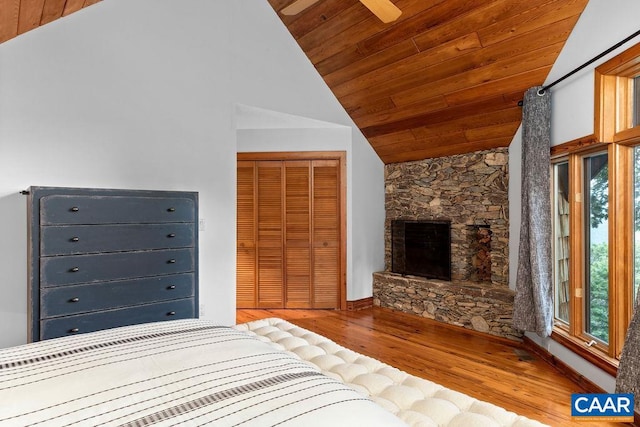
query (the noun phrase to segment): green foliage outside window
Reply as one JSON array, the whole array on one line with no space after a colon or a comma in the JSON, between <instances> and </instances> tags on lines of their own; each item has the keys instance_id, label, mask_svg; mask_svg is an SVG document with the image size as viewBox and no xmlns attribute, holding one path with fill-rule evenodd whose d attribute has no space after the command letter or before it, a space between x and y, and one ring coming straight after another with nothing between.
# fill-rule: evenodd
<instances>
[{"instance_id":1,"label":"green foliage outside window","mask_svg":"<svg viewBox=\"0 0 640 427\"><path fill-rule=\"evenodd\" d=\"M591 240L589 244L588 257L589 269L588 298L587 304L588 322L585 326L587 332L606 343L609 341L609 287L608 242L599 242ZM590 177L588 190L589 194L589 212L590 227L593 232L601 226L606 226L608 218L608 191L609 187L607 155L603 154L589 159L591 166L596 170L588 169L594 174Z\"/></svg>"},{"instance_id":2,"label":"green foliage outside window","mask_svg":"<svg viewBox=\"0 0 640 427\"><path fill-rule=\"evenodd\" d=\"M596 175L591 178L590 212L591 226L594 230L596 228L608 219L608 165L604 165Z\"/></svg>"},{"instance_id":3,"label":"green foliage outside window","mask_svg":"<svg viewBox=\"0 0 640 427\"><path fill-rule=\"evenodd\" d=\"M604 342L608 342L609 330L609 316L608 312L609 308L608 275L608 243L600 243L598 244L592 244L590 253L591 255L590 274L591 282L590 295L590 334Z\"/></svg>"}]
</instances>

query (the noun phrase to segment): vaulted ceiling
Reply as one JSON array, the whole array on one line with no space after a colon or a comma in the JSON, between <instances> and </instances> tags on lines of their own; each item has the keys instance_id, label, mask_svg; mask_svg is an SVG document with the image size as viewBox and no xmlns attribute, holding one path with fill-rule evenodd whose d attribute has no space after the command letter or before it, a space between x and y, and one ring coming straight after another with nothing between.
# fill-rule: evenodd
<instances>
[{"instance_id":1,"label":"vaulted ceiling","mask_svg":"<svg viewBox=\"0 0 640 427\"><path fill-rule=\"evenodd\" d=\"M89 6L101 0L0 0L0 43L4 42L28 31Z\"/></svg>"},{"instance_id":2,"label":"vaulted ceiling","mask_svg":"<svg viewBox=\"0 0 640 427\"><path fill-rule=\"evenodd\" d=\"M278 13L294 0L268 0L312 63L383 161L391 163L476 151L509 145L521 121L521 109L518 104L527 88L543 83L588 0L391 0L403 11L398 20L385 25L357 0L321 0L294 17Z\"/></svg>"},{"instance_id":3,"label":"vaulted ceiling","mask_svg":"<svg viewBox=\"0 0 640 427\"><path fill-rule=\"evenodd\" d=\"M320 0L295 16L278 15L325 81L384 162L391 163L470 152L509 145L520 123L522 110L517 104L529 87L543 83L588 0L392 0L403 12L397 21L385 25L357 0ZM0 43L25 32L96 3L101 0L0 0ZM268 0L277 13L295 0Z\"/></svg>"}]
</instances>

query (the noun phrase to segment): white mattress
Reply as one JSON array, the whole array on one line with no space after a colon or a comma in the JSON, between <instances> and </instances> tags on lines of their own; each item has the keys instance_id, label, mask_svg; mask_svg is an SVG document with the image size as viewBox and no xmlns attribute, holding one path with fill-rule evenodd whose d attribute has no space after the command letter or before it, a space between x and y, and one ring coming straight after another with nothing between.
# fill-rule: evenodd
<instances>
[{"instance_id":1,"label":"white mattress","mask_svg":"<svg viewBox=\"0 0 640 427\"><path fill-rule=\"evenodd\" d=\"M145 425L170 426L303 426L307 427L348 426L392 427L406 425L397 418L339 380L323 375L319 370L289 353L278 350L273 345L244 332L205 321L190 319L145 324L44 341L0 350L0 426L141 426Z\"/></svg>"},{"instance_id":2,"label":"white mattress","mask_svg":"<svg viewBox=\"0 0 640 427\"><path fill-rule=\"evenodd\" d=\"M238 330L245 331L266 342L271 343L275 348L287 351L322 371L326 375L341 381L353 388L397 416L408 424L417 427L438 426L461 427L486 427L509 426L514 427L543 426L543 424L508 411L498 406L478 400L462 393L451 390L430 381L413 376L374 359L345 348L324 337L280 319L271 318L251 322L235 326Z\"/></svg>"}]
</instances>

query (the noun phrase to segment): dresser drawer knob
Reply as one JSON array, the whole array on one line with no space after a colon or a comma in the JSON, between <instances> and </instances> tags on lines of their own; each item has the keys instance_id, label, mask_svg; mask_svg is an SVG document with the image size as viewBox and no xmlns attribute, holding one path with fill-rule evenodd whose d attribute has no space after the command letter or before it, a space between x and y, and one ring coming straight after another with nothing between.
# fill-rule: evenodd
<instances>
[{"instance_id":1,"label":"dresser drawer knob","mask_svg":"<svg viewBox=\"0 0 640 427\"><path fill-rule=\"evenodd\" d=\"M175 233L171 233L167 235L168 238L172 238L176 237L176 234Z\"/></svg>"},{"instance_id":2,"label":"dresser drawer knob","mask_svg":"<svg viewBox=\"0 0 640 427\"><path fill-rule=\"evenodd\" d=\"M79 241L79 237L73 237L69 240L72 242L77 242Z\"/></svg>"},{"instance_id":3,"label":"dresser drawer knob","mask_svg":"<svg viewBox=\"0 0 640 427\"><path fill-rule=\"evenodd\" d=\"M167 286L167 288L168 290L172 290L176 289L176 286L174 285L171 285Z\"/></svg>"},{"instance_id":4,"label":"dresser drawer knob","mask_svg":"<svg viewBox=\"0 0 640 427\"><path fill-rule=\"evenodd\" d=\"M169 212L175 212L176 209L173 207L171 207L166 210Z\"/></svg>"},{"instance_id":5,"label":"dresser drawer knob","mask_svg":"<svg viewBox=\"0 0 640 427\"><path fill-rule=\"evenodd\" d=\"M175 311L171 311L167 313L167 316L173 316L177 313Z\"/></svg>"},{"instance_id":6,"label":"dresser drawer knob","mask_svg":"<svg viewBox=\"0 0 640 427\"><path fill-rule=\"evenodd\" d=\"M79 271L79 267L73 267L68 271L73 272L77 272Z\"/></svg>"},{"instance_id":7,"label":"dresser drawer knob","mask_svg":"<svg viewBox=\"0 0 640 427\"><path fill-rule=\"evenodd\" d=\"M79 302L79 298L77 297L73 297L75 298L72 298L68 301L74 303Z\"/></svg>"},{"instance_id":8,"label":"dresser drawer knob","mask_svg":"<svg viewBox=\"0 0 640 427\"><path fill-rule=\"evenodd\" d=\"M70 333L75 333L79 332L79 328L73 328L68 331Z\"/></svg>"},{"instance_id":9,"label":"dresser drawer knob","mask_svg":"<svg viewBox=\"0 0 640 427\"><path fill-rule=\"evenodd\" d=\"M170 264L174 264L176 263L176 259L170 259L166 262Z\"/></svg>"},{"instance_id":10,"label":"dresser drawer knob","mask_svg":"<svg viewBox=\"0 0 640 427\"><path fill-rule=\"evenodd\" d=\"M79 207L73 206L75 207L71 207L70 210L72 212L77 212L79 211Z\"/></svg>"}]
</instances>

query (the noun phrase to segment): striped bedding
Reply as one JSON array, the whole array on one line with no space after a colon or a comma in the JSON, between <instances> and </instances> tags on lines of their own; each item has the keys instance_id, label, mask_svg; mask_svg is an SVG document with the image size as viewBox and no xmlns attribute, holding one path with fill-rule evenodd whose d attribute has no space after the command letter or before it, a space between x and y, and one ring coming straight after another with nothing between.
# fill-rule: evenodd
<instances>
[{"instance_id":1,"label":"striped bedding","mask_svg":"<svg viewBox=\"0 0 640 427\"><path fill-rule=\"evenodd\" d=\"M245 332L196 319L188 319L138 325L55 339L0 350L0 425L71 426L173 426L177 425L250 426L398 426L407 424L342 382L321 373L318 369L289 353L277 350L273 345Z\"/></svg>"}]
</instances>

